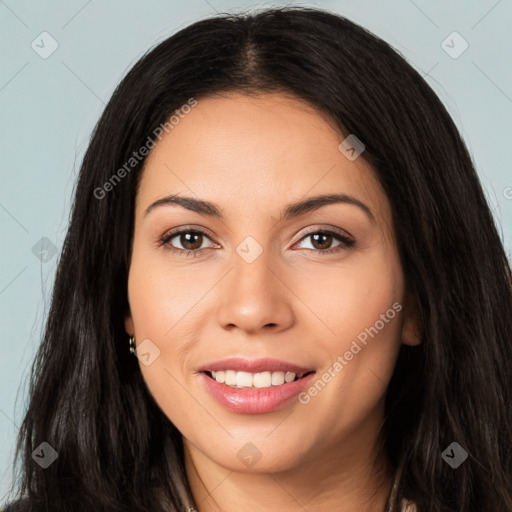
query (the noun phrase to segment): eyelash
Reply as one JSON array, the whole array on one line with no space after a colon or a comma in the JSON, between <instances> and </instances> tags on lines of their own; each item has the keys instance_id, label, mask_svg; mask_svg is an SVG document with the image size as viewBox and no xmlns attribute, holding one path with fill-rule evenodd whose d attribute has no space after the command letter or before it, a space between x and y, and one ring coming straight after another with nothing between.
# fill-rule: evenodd
<instances>
[{"instance_id":1,"label":"eyelash","mask_svg":"<svg viewBox=\"0 0 512 512\"><path fill-rule=\"evenodd\" d=\"M186 234L200 234L209 238L210 238L207 233L201 230L193 229L182 229L180 230L172 231L165 234L160 240L160 246L166 246L166 250L181 256L198 256L211 247L193 250L185 249L179 249L172 246L169 241L179 235ZM345 248L350 248L355 244L355 240L348 236L332 230L326 229L317 229L306 232L297 243L314 234L325 234L333 236L336 239L342 243L338 246L327 250L315 249L304 249L306 250L316 252L323 254L331 254Z\"/></svg>"}]
</instances>

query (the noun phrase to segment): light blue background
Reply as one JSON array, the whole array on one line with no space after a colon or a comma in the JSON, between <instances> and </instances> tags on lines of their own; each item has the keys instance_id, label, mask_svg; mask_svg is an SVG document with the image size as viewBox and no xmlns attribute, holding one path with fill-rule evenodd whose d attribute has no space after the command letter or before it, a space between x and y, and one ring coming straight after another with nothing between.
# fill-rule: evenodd
<instances>
[{"instance_id":1,"label":"light blue background","mask_svg":"<svg viewBox=\"0 0 512 512\"><path fill-rule=\"evenodd\" d=\"M29 367L38 344L48 306L57 257L43 264L32 252L33 246L43 237L48 237L59 251L64 238L75 180L90 133L115 87L127 71L146 50L192 22L218 12L290 4L322 7L342 14L372 31L393 45L423 74L445 104L460 129L473 157L510 255L512 240L512 70L510 55L512 48L512 2L508 0L427 1L423 0L342 0L310 2L255 2L191 0L186 2L155 0L143 2L112 0L35 1L9 0L0 2L1 67L0 71L1 153L0 225L1 229L0 318L0 501L10 482L15 433L22 420ZM41 58L30 46L44 30L58 42L58 49L46 59ZM456 30L470 45L456 60L445 52L441 42ZM459 41L446 43L460 49Z\"/></svg>"}]
</instances>

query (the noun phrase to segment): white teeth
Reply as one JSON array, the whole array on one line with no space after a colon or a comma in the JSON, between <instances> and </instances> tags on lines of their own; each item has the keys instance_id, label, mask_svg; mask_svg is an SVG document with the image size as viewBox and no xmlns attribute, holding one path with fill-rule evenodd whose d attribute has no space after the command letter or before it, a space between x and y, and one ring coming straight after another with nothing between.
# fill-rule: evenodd
<instances>
[{"instance_id":1,"label":"white teeth","mask_svg":"<svg viewBox=\"0 0 512 512\"><path fill-rule=\"evenodd\" d=\"M288 383L293 381L294 379L295 381L296 374L292 372L286 372L285 376L284 377L285 382L287 382Z\"/></svg>"},{"instance_id":2,"label":"white teeth","mask_svg":"<svg viewBox=\"0 0 512 512\"><path fill-rule=\"evenodd\" d=\"M231 386L235 386L236 384L236 372L232 370L228 370L226 371L225 372L225 378L224 383Z\"/></svg>"},{"instance_id":3,"label":"white teeth","mask_svg":"<svg viewBox=\"0 0 512 512\"><path fill-rule=\"evenodd\" d=\"M251 387L253 383L253 377L251 373L247 372L237 372L236 377L236 383L237 387Z\"/></svg>"},{"instance_id":4,"label":"white teeth","mask_svg":"<svg viewBox=\"0 0 512 512\"><path fill-rule=\"evenodd\" d=\"M225 372L223 371L218 371L216 372L211 372L214 379L215 379L220 383L224 383L225 379Z\"/></svg>"},{"instance_id":5,"label":"white teeth","mask_svg":"<svg viewBox=\"0 0 512 512\"><path fill-rule=\"evenodd\" d=\"M253 379L253 386L257 388L267 388L271 386L271 372L261 372L263 373L258 373L254 374Z\"/></svg>"},{"instance_id":6,"label":"white teeth","mask_svg":"<svg viewBox=\"0 0 512 512\"><path fill-rule=\"evenodd\" d=\"M303 374L298 375L293 372L284 372L280 371L274 372L267 371L258 373L252 373L243 371L239 372L232 370L227 370L223 371L212 371L211 374L214 379L220 383L224 383L229 386L240 388L245 387L264 388L268 388L272 386L277 386L292 382L297 379L302 378Z\"/></svg>"},{"instance_id":7,"label":"white teeth","mask_svg":"<svg viewBox=\"0 0 512 512\"><path fill-rule=\"evenodd\" d=\"M273 372L272 375L272 385L280 385L284 384L285 379L284 378L284 372Z\"/></svg>"}]
</instances>

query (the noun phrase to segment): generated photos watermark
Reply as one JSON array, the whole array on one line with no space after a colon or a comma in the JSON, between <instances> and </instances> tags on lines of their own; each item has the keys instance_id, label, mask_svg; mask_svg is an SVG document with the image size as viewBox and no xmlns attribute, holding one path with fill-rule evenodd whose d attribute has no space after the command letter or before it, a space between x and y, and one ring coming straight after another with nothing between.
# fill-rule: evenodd
<instances>
[{"instance_id":1,"label":"generated photos watermark","mask_svg":"<svg viewBox=\"0 0 512 512\"><path fill-rule=\"evenodd\" d=\"M317 396L333 378L335 378L349 363L368 343L368 337L374 338L396 315L396 314L402 310L402 305L396 301L384 314L381 314L379 320L376 321L373 326L366 328L357 335L357 341L353 340L349 349L343 355L339 355L333 365L315 381L315 383L306 390L298 395L298 401L302 404L308 404L311 400L311 398Z\"/></svg>"},{"instance_id":2,"label":"generated photos watermark","mask_svg":"<svg viewBox=\"0 0 512 512\"><path fill-rule=\"evenodd\" d=\"M174 111L173 115L164 123L158 126L146 140L145 144L136 151L133 152L131 157L100 187L94 189L93 194L96 199L100 200L106 197L107 193L112 191L121 181L125 177L149 154L150 150L154 148L156 144L155 139L161 140L164 134L173 130L179 123L198 103L194 98L190 98L187 102L178 109Z\"/></svg>"}]
</instances>

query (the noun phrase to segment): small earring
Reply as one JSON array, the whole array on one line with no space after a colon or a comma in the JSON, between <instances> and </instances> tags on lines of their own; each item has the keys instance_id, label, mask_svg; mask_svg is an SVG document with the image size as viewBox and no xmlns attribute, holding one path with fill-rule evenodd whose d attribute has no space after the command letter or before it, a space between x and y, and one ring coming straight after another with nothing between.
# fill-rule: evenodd
<instances>
[{"instance_id":1,"label":"small earring","mask_svg":"<svg viewBox=\"0 0 512 512\"><path fill-rule=\"evenodd\" d=\"M131 336L130 335L129 342L130 352L135 355L135 338Z\"/></svg>"}]
</instances>

